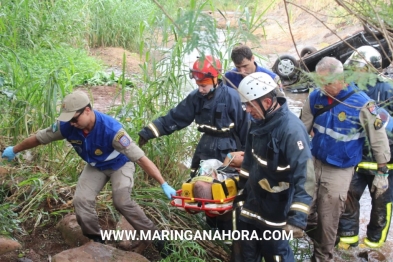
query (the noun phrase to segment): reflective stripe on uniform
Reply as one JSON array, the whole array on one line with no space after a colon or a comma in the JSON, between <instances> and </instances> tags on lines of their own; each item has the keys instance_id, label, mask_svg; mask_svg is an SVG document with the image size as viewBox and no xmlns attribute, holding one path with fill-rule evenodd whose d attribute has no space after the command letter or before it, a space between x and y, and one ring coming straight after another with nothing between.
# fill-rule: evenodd
<instances>
[{"instance_id":1,"label":"reflective stripe on uniform","mask_svg":"<svg viewBox=\"0 0 393 262\"><path fill-rule=\"evenodd\" d=\"M388 233L389 227L390 227L392 211L392 204L391 202L386 204L386 213L387 211L386 218L386 224L381 233L381 239L377 242L372 242L367 238L365 238L364 243L368 246L372 248L376 248L380 247L385 243Z\"/></svg>"},{"instance_id":2,"label":"reflective stripe on uniform","mask_svg":"<svg viewBox=\"0 0 393 262\"><path fill-rule=\"evenodd\" d=\"M243 206L243 208L241 211L241 215L242 215L249 218L255 219L269 226L276 227L282 227L286 225L286 222L277 223L270 221L267 220L263 218L258 214L246 209Z\"/></svg>"},{"instance_id":3,"label":"reflective stripe on uniform","mask_svg":"<svg viewBox=\"0 0 393 262\"><path fill-rule=\"evenodd\" d=\"M221 130L217 130L217 127L206 125L201 125L197 124L197 128L201 128L201 129L205 128L216 131L217 132L224 132L231 131L229 130L235 126L235 125L236 124L232 123L228 126L230 127L224 128L219 129Z\"/></svg>"},{"instance_id":4,"label":"reflective stripe on uniform","mask_svg":"<svg viewBox=\"0 0 393 262\"><path fill-rule=\"evenodd\" d=\"M157 129L153 123L150 123L148 126L152 131L156 137L159 137L160 136L159 133L158 129Z\"/></svg>"},{"instance_id":5,"label":"reflective stripe on uniform","mask_svg":"<svg viewBox=\"0 0 393 262\"><path fill-rule=\"evenodd\" d=\"M361 162L358 164L358 168L366 169L371 170L377 170L378 168L378 164L375 162ZM390 171L391 170L393 169L393 164L388 164L386 165Z\"/></svg>"},{"instance_id":6,"label":"reflective stripe on uniform","mask_svg":"<svg viewBox=\"0 0 393 262\"><path fill-rule=\"evenodd\" d=\"M295 202L291 204L290 210L293 210L303 212L307 214L308 214L309 210L310 207L307 205L303 203L299 202Z\"/></svg>"},{"instance_id":7,"label":"reflective stripe on uniform","mask_svg":"<svg viewBox=\"0 0 393 262\"><path fill-rule=\"evenodd\" d=\"M365 132L356 132L345 135L335 131L332 129L323 127L323 126L316 124L315 123L313 127L317 129L319 133L324 133L334 139L338 141L347 142L355 140L357 140L366 136Z\"/></svg>"},{"instance_id":8,"label":"reflective stripe on uniform","mask_svg":"<svg viewBox=\"0 0 393 262\"><path fill-rule=\"evenodd\" d=\"M239 173L240 173L241 176L248 178L249 176L249 172L245 171L246 170L241 169Z\"/></svg>"},{"instance_id":9,"label":"reflective stripe on uniform","mask_svg":"<svg viewBox=\"0 0 393 262\"><path fill-rule=\"evenodd\" d=\"M348 237L340 237L340 242L342 242L348 244L353 244L358 243L359 239L358 235L354 236Z\"/></svg>"},{"instance_id":10,"label":"reflective stripe on uniform","mask_svg":"<svg viewBox=\"0 0 393 262\"><path fill-rule=\"evenodd\" d=\"M254 150L252 150L252 153L254 157L259 163L260 164L264 167L267 167L267 161L264 160L258 157L254 152ZM279 171L283 171L287 169L290 169L290 165L289 165L285 167L282 167L278 166L276 170Z\"/></svg>"}]
</instances>

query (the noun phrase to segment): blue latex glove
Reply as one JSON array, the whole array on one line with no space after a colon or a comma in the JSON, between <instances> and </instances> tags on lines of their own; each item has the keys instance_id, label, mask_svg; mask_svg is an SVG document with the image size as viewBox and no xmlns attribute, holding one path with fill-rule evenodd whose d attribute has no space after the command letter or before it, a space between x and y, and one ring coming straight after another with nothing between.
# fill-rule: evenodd
<instances>
[{"instance_id":1,"label":"blue latex glove","mask_svg":"<svg viewBox=\"0 0 393 262\"><path fill-rule=\"evenodd\" d=\"M13 146L8 146L10 147L7 147L4 151L2 155L2 158L7 158L9 162L10 161L14 159L16 155L13 151Z\"/></svg>"},{"instance_id":2,"label":"blue latex glove","mask_svg":"<svg viewBox=\"0 0 393 262\"><path fill-rule=\"evenodd\" d=\"M167 182L166 182L161 185L161 186L165 194L168 198L169 199L173 198L172 197L172 196L176 196L176 191L170 186L169 186Z\"/></svg>"}]
</instances>

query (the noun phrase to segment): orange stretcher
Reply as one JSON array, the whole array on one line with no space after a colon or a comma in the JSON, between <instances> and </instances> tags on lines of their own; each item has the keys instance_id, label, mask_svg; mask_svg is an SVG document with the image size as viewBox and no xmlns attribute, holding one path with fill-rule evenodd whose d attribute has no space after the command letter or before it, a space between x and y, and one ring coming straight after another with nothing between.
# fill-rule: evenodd
<instances>
[{"instance_id":1,"label":"orange stretcher","mask_svg":"<svg viewBox=\"0 0 393 262\"><path fill-rule=\"evenodd\" d=\"M173 200L170 202L172 206L176 207L181 210L183 210L191 214L195 214L201 212L205 212L206 216L213 217L225 214L233 209L233 201L236 196L231 196L227 198L214 200L210 199L197 198L182 196L182 189L177 191L177 196L172 196Z\"/></svg>"}]
</instances>

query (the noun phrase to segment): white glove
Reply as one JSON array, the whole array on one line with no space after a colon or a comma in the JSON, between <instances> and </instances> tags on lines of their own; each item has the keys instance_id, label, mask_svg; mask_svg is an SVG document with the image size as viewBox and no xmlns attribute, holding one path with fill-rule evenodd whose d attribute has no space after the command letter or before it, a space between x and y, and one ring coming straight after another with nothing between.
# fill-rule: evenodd
<instances>
[{"instance_id":1,"label":"white glove","mask_svg":"<svg viewBox=\"0 0 393 262\"><path fill-rule=\"evenodd\" d=\"M286 224L283 229L289 234L291 232L293 233L293 237L295 238L299 238L303 237L304 233L303 229L300 228L289 224Z\"/></svg>"},{"instance_id":2,"label":"white glove","mask_svg":"<svg viewBox=\"0 0 393 262\"><path fill-rule=\"evenodd\" d=\"M370 192L372 193L375 192L375 197L376 199L380 196L389 188L389 184L388 179L389 174L381 174L375 173L375 175Z\"/></svg>"}]
</instances>

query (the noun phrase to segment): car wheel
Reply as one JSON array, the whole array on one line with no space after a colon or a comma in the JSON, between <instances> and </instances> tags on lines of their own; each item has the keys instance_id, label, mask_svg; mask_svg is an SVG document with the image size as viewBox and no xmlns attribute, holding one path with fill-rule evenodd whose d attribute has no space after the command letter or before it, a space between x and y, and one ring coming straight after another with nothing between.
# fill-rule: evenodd
<instances>
[{"instance_id":1,"label":"car wheel","mask_svg":"<svg viewBox=\"0 0 393 262\"><path fill-rule=\"evenodd\" d=\"M282 55L277 59L272 68L275 73L281 77L279 78L288 79L293 79L297 72L298 65L299 65L297 61L293 56L289 55Z\"/></svg>"},{"instance_id":2,"label":"car wheel","mask_svg":"<svg viewBox=\"0 0 393 262\"><path fill-rule=\"evenodd\" d=\"M372 25L368 23L364 24L363 23L363 28L366 33L370 35L374 35L377 36L377 37L382 35L383 34L379 31Z\"/></svg>"},{"instance_id":3,"label":"car wheel","mask_svg":"<svg viewBox=\"0 0 393 262\"><path fill-rule=\"evenodd\" d=\"M301 56L302 58L313 53L317 51L318 50L314 47L310 46L307 46L303 48L300 54L300 58Z\"/></svg>"}]
</instances>

